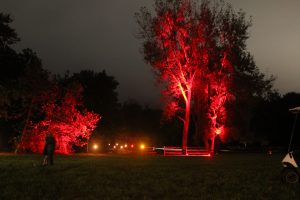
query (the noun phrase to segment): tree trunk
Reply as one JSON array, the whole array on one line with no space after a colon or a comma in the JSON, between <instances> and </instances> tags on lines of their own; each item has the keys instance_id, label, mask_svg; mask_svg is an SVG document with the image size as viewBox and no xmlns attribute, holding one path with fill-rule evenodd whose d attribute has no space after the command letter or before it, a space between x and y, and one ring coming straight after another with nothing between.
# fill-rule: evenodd
<instances>
[{"instance_id":1,"label":"tree trunk","mask_svg":"<svg viewBox=\"0 0 300 200\"><path fill-rule=\"evenodd\" d=\"M186 155L187 153L187 140L189 128L190 118L190 109L191 95L191 91L188 91L188 94L186 104L185 112L184 123L182 139L182 154Z\"/></svg>"},{"instance_id":2,"label":"tree trunk","mask_svg":"<svg viewBox=\"0 0 300 200\"><path fill-rule=\"evenodd\" d=\"M214 134L211 138L211 144L210 151L213 155L214 154L215 140L215 136Z\"/></svg>"}]
</instances>

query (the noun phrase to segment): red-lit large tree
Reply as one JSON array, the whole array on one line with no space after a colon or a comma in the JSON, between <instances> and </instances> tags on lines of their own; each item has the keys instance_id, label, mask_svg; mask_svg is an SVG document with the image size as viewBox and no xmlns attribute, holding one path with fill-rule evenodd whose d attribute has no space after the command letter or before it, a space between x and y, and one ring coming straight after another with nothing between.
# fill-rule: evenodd
<instances>
[{"instance_id":1,"label":"red-lit large tree","mask_svg":"<svg viewBox=\"0 0 300 200\"><path fill-rule=\"evenodd\" d=\"M192 0L155 0L155 17L145 8L141 8L141 12L136 15L140 30L140 36L144 41L143 47L145 60L152 66L158 80L163 88L162 92L163 96L167 99L165 111L167 116L173 116L176 114L183 122L182 146L185 153L187 146L187 138L190 120L191 109L195 120L196 131L202 132L203 140L207 145L211 141L211 150L213 150L214 138L218 135L222 138L228 137L229 121L229 104L235 100L236 95L240 96L239 90L241 86L233 83L246 77L250 79L243 79L249 84L257 84L262 83L263 87L269 87L268 80L265 80L255 65L251 65L245 43L248 36L247 28L252 24L245 19L245 14L242 12L234 12L230 6L220 1L214 1L214 4L209 1L202 1L200 4ZM242 61L245 65L239 65Z\"/></svg>"},{"instance_id":2,"label":"red-lit large tree","mask_svg":"<svg viewBox=\"0 0 300 200\"><path fill-rule=\"evenodd\" d=\"M208 58L207 50L205 44L204 28L197 19L197 14L189 1L165 1L157 0L155 6L157 16L153 17L142 7L141 13L137 15L137 20L141 28L141 37L145 39L144 50L145 60L151 64L157 76L157 78L163 87L163 94L166 100L166 104L165 113L168 118L176 114L183 121L182 144L183 153L185 153L187 148L187 142L190 120L190 115L192 99L196 80L200 80L207 70Z\"/></svg>"},{"instance_id":3,"label":"red-lit large tree","mask_svg":"<svg viewBox=\"0 0 300 200\"><path fill-rule=\"evenodd\" d=\"M100 115L86 110L82 103L82 87L78 84L72 84L64 91L55 87L40 97L45 100L42 106L42 110L43 120L39 120L35 122L31 121L31 125L22 135L20 143L20 149L27 150L34 152L43 152L44 139L47 132L52 132L54 135L57 143L56 152L66 154L71 153L74 146L85 146L92 132L96 127L97 124L100 119Z\"/></svg>"}]
</instances>

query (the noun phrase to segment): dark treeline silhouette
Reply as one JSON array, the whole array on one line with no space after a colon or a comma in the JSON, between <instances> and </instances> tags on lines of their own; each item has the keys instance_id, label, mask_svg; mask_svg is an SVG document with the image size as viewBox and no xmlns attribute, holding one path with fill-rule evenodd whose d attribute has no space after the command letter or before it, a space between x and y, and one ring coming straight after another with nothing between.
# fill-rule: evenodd
<instances>
[{"instance_id":1,"label":"dark treeline silhouette","mask_svg":"<svg viewBox=\"0 0 300 200\"><path fill-rule=\"evenodd\" d=\"M166 121L162 121L162 110L139 104L137 101L131 100L124 102L118 100L117 88L120 83L112 76L107 74L105 70L98 72L91 70L84 70L72 74L67 72L63 75L54 75L45 70L41 60L33 50L25 49L18 53L11 46L20 40L15 30L10 27L11 19L10 15L0 13L0 150L14 150L22 135L33 124L43 120L42 106L51 98L51 91L57 88L60 93L66 90L72 85L79 85L83 88L82 101L85 108L101 115L101 119L90 140L98 140L105 144L120 141L145 142L149 145L161 146L168 145L180 146L182 137L181 133L182 125L177 118ZM246 142L253 145L287 146L294 116L287 110L293 107L300 106L300 94L291 92L282 96L273 90L267 97L259 96L248 101L243 100L239 105L233 105L232 110L239 113L241 121L233 120L232 124L233 128L243 130L245 134L235 134L229 139L228 143L235 144ZM196 132L196 128L191 126L189 137L189 146L195 146L204 145L204 143ZM295 141L295 145L300 145L299 136ZM246 84L244 90L248 90ZM299 133L299 128L295 134Z\"/></svg>"},{"instance_id":2,"label":"dark treeline silhouette","mask_svg":"<svg viewBox=\"0 0 300 200\"><path fill-rule=\"evenodd\" d=\"M300 103L300 93L290 92L282 96L275 92L268 100L261 100L256 106L253 111L253 116L250 123L250 129L254 134L255 141L260 142L265 141L271 146L282 146L287 149L289 142L293 124L296 116L287 110L295 107L299 107ZM300 120L297 120L297 123L294 136L293 146L300 146Z\"/></svg>"}]
</instances>

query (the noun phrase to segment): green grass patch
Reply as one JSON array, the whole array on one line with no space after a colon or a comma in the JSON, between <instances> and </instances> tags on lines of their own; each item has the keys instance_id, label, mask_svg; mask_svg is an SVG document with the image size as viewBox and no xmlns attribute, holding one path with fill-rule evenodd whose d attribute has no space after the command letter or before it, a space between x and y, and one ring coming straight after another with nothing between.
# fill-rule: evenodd
<instances>
[{"instance_id":1,"label":"green grass patch","mask_svg":"<svg viewBox=\"0 0 300 200\"><path fill-rule=\"evenodd\" d=\"M0 199L97 199L192 199L251 200L269 200L300 199L300 184L292 185L283 184L280 180L281 163L282 155L244 154L223 154L212 158L202 157L173 157L151 156L55 156L55 165L45 167L41 166L42 157L36 155L0 156Z\"/></svg>"}]
</instances>

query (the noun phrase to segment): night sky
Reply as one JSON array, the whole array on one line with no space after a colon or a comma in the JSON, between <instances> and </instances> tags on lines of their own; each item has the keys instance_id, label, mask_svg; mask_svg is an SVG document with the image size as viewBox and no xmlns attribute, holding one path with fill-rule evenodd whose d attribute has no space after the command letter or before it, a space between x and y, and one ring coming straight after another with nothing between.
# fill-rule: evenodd
<instances>
[{"instance_id":1,"label":"night sky","mask_svg":"<svg viewBox=\"0 0 300 200\"><path fill-rule=\"evenodd\" d=\"M155 81L150 66L146 65L140 52L142 42L135 38L137 30L134 14L142 6L152 7L152 0L55 0L51 1L31 0L22 1L18 0L0 0L0 12L10 13L14 19L13 26L21 38L21 42L16 45L16 49L30 48L37 52L38 56L42 59L44 67L48 70L55 73L63 73L67 70L78 72L83 69L91 69L95 71L106 70L108 74L114 76L120 84L118 92L120 100L134 99L143 104L154 106L159 105L159 90L155 86ZM290 91L300 92L300 0L227 0L236 9L243 9L248 17L252 16L253 25L250 29L250 38L248 42L248 48L253 55L262 72L268 75L272 74L277 77L275 87L283 94Z\"/></svg>"}]
</instances>

